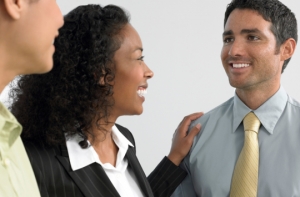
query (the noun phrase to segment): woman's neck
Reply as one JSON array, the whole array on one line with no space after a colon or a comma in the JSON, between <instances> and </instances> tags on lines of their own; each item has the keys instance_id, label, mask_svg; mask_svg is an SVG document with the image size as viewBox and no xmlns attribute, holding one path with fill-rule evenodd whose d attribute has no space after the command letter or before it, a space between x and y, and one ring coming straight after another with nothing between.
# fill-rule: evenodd
<instances>
[{"instance_id":1,"label":"woman's neck","mask_svg":"<svg viewBox=\"0 0 300 197\"><path fill-rule=\"evenodd\" d=\"M92 124L94 125L91 129L91 133L93 134L88 136L88 139L96 152L97 153L99 158L102 163L109 163L114 166L116 165L117 154L118 152L118 148L114 141L112 137L112 127L114 126L115 122L110 118L107 123L98 121L98 124Z\"/></svg>"}]
</instances>

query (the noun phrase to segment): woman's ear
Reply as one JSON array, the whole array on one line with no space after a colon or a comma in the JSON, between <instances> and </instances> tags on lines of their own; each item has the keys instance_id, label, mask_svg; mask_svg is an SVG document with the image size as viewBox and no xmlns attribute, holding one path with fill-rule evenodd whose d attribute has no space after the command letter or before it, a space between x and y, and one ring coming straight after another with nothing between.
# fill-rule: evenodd
<instances>
[{"instance_id":1,"label":"woman's ear","mask_svg":"<svg viewBox=\"0 0 300 197\"><path fill-rule=\"evenodd\" d=\"M101 84L99 85L105 85L105 76L101 76L100 79L99 83Z\"/></svg>"},{"instance_id":2,"label":"woman's ear","mask_svg":"<svg viewBox=\"0 0 300 197\"><path fill-rule=\"evenodd\" d=\"M21 17L21 13L24 8L22 7L24 7L26 2L24 2L25 0L3 0L4 9L5 9L9 17L15 20L19 19ZM27 0L28 1L30 0Z\"/></svg>"},{"instance_id":3,"label":"woman's ear","mask_svg":"<svg viewBox=\"0 0 300 197\"><path fill-rule=\"evenodd\" d=\"M296 46L296 41L292 38L290 38L286 40L281 46L281 61L284 61L290 58L291 58L294 53Z\"/></svg>"},{"instance_id":4,"label":"woman's ear","mask_svg":"<svg viewBox=\"0 0 300 197\"><path fill-rule=\"evenodd\" d=\"M100 76L99 84L101 85L105 85L105 71L106 70L102 69L102 74ZM97 77L95 73L94 74L94 78L97 79Z\"/></svg>"}]
</instances>

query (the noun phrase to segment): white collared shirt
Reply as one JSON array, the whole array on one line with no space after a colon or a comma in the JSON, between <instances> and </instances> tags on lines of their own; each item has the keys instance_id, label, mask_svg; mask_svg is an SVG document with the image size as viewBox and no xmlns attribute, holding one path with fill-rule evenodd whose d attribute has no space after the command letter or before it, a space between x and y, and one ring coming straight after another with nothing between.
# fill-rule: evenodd
<instances>
[{"instance_id":1,"label":"white collared shirt","mask_svg":"<svg viewBox=\"0 0 300 197\"><path fill-rule=\"evenodd\" d=\"M117 154L116 165L115 167L109 163L105 163L103 164L100 160L98 155L92 146L90 146L86 149L82 149L78 143L83 139L78 135L73 136L68 138L66 142L68 152L71 166L73 171L80 169L89 165L95 162L101 165L115 188L121 196L139 197L144 196L141 191L136 178L132 169L128 165L128 161L125 156L129 146L134 147L130 141L120 132L116 126L112 126L112 137L115 143L119 149Z\"/></svg>"}]
</instances>

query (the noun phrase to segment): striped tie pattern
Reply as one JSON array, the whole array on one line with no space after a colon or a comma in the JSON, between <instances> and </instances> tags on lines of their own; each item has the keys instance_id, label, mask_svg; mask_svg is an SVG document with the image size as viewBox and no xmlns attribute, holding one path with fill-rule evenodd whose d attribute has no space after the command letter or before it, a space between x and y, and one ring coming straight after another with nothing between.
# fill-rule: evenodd
<instances>
[{"instance_id":1,"label":"striped tie pattern","mask_svg":"<svg viewBox=\"0 0 300 197\"><path fill-rule=\"evenodd\" d=\"M253 112L249 112L245 117L243 121L245 133L245 139L243 148L240 154L234 170L231 186L230 197L256 197L257 195L258 176L259 158L258 132L260 125L260 121Z\"/></svg>"}]
</instances>

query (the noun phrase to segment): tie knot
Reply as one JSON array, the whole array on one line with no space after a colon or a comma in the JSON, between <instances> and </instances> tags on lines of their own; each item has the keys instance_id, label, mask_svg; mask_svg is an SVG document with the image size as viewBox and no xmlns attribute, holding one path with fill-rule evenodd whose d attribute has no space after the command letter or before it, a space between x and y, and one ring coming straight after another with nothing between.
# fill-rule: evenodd
<instances>
[{"instance_id":1,"label":"tie knot","mask_svg":"<svg viewBox=\"0 0 300 197\"><path fill-rule=\"evenodd\" d=\"M260 126L260 122L256 115L252 112L248 113L244 118L243 122L244 126L244 130L246 131L250 131L249 130L256 132L257 134Z\"/></svg>"}]
</instances>

